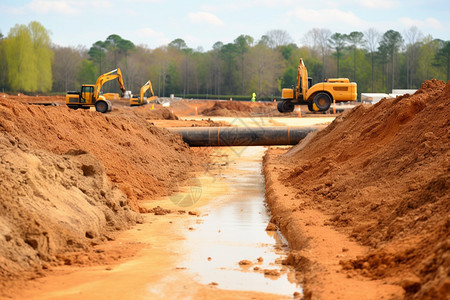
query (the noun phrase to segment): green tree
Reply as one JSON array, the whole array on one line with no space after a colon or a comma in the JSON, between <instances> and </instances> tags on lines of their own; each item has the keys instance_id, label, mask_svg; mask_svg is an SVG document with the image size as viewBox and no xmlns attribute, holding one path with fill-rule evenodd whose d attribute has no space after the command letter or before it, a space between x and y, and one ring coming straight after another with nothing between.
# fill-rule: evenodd
<instances>
[{"instance_id":1,"label":"green tree","mask_svg":"<svg viewBox=\"0 0 450 300\"><path fill-rule=\"evenodd\" d=\"M136 48L134 44L129 40L124 39L118 35L117 34L113 34L109 36L108 36L104 43L103 44L106 49L113 54L113 68L116 68L122 55L125 59L125 70L127 67L127 59L129 52L135 49Z\"/></svg>"},{"instance_id":2,"label":"green tree","mask_svg":"<svg viewBox=\"0 0 450 300\"><path fill-rule=\"evenodd\" d=\"M186 43L183 39L179 38L176 39L169 43L168 47L174 48L178 50L182 50L188 48L187 44Z\"/></svg>"},{"instance_id":3,"label":"green tree","mask_svg":"<svg viewBox=\"0 0 450 300\"><path fill-rule=\"evenodd\" d=\"M23 91L28 92L41 91L46 92L51 90L52 82L51 62L53 57L53 53L50 48L50 40L48 32L40 23L32 21L28 26L22 25L17 25L10 29L8 37L5 41L5 56L8 67L8 81L10 88L14 91Z\"/></svg>"},{"instance_id":4,"label":"green tree","mask_svg":"<svg viewBox=\"0 0 450 300\"><path fill-rule=\"evenodd\" d=\"M446 73L447 79L448 82L450 79L450 41L446 41L442 43L442 45L437 52L435 58L435 64L442 67L443 65L446 69Z\"/></svg>"},{"instance_id":5,"label":"green tree","mask_svg":"<svg viewBox=\"0 0 450 300\"><path fill-rule=\"evenodd\" d=\"M241 78L241 94L243 95L245 92L245 84L244 84L246 76L245 73L245 66L246 54L249 50L251 45L252 45L254 40L251 36L245 35L241 35L233 41L236 47L235 46L236 53L239 58L240 62Z\"/></svg>"},{"instance_id":6,"label":"green tree","mask_svg":"<svg viewBox=\"0 0 450 300\"><path fill-rule=\"evenodd\" d=\"M5 50L4 52L5 44L3 39L4 35L0 32L0 91L4 92L7 88L8 78L8 73L7 64L5 56Z\"/></svg>"},{"instance_id":7,"label":"green tree","mask_svg":"<svg viewBox=\"0 0 450 300\"><path fill-rule=\"evenodd\" d=\"M38 73L37 78L37 91L41 91L46 92L52 90L52 61L55 53L51 49L51 41L49 36L49 32L38 22L34 21L28 25L31 34L31 38L35 55L35 67Z\"/></svg>"},{"instance_id":8,"label":"green tree","mask_svg":"<svg viewBox=\"0 0 450 300\"><path fill-rule=\"evenodd\" d=\"M5 56L8 67L8 81L10 88L14 91L35 91L37 88L36 71L34 63L35 59L34 55L33 46L29 30L26 25L17 25L11 28L7 39L4 41L5 45Z\"/></svg>"},{"instance_id":9,"label":"green tree","mask_svg":"<svg viewBox=\"0 0 450 300\"><path fill-rule=\"evenodd\" d=\"M97 76L103 74L103 64L105 60L107 48L107 43L106 43L102 41L96 41L91 47L88 52L89 57L90 55L90 60L97 64L98 64L98 72Z\"/></svg>"},{"instance_id":10,"label":"green tree","mask_svg":"<svg viewBox=\"0 0 450 300\"><path fill-rule=\"evenodd\" d=\"M356 54L358 47L364 44L364 36L362 32L354 31L347 35L347 39L352 46L354 55L353 72L353 79L356 83L357 79L356 71L357 61L357 54Z\"/></svg>"},{"instance_id":11,"label":"green tree","mask_svg":"<svg viewBox=\"0 0 450 300\"><path fill-rule=\"evenodd\" d=\"M340 69L339 67L340 55L345 46L347 41L347 37L345 34L335 33L329 38L329 40L330 46L335 49L336 53L337 67L337 77L340 77Z\"/></svg>"},{"instance_id":12,"label":"green tree","mask_svg":"<svg viewBox=\"0 0 450 300\"><path fill-rule=\"evenodd\" d=\"M391 89L393 89L395 85L395 57L403 43L403 38L399 32L393 30L389 30L384 33L380 42L378 49L384 61L391 61L391 76L392 82Z\"/></svg>"},{"instance_id":13,"label":"green tree","mask_svg":"<svg viewBox=\"0 0 450 300\"><path fill-rule=\"evenodd\" d=\"M82 84L93 84L96 82L98 75L98 69L96 65L90 60L84 59L79 66L77 80Z\"/></svg>"},{"instance_id":14,"label":"green tree","mask_svg":"<svg viewBox=\"0 0 450 300\"><path fill-rule=\"evenodd\" d=\"M421 55L422 59L419 60L420 72L421 70L420 82L432 78L433 71L434 67L433 63L435 55L439 48L439 42L430 35L426 35L421 44Z\"/></svg>"},{"instance_id":15,"label":"green tree","mask_svg":"<svg viewBox=\"0 0 450 300\"><path fill-rule=\"evenodd\" d=\"M222 93L233 93L237 90L236 87L236 71L238 68L236 61L237 50L236 49L236 44L229 43L222 46L219 53L219 56L223 63L223 88Z\"/></svg>"}]
</instances>

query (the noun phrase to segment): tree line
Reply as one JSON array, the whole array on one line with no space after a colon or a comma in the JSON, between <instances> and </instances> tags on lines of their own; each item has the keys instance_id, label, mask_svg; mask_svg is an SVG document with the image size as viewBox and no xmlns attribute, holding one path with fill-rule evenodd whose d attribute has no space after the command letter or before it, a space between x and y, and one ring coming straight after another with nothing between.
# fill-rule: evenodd
<instances>
[{"instance_id":1,"label":"tree line","mask_svg":"<svg viewBox=\"0 0 450 300\"><path fill-rule=\"evenodd\" d=\"M26 25L15 25L5 38L0 32L0 88L12 92L52 92L63 93L69 90L79 90L82 83L94 83L99 75L118 67L122 69L126 87L136 93L147 80L151 80L155 94L162 97L172 94L186 97L203 95L210 98L226 95L249 95L255 91L259 98L279 97L282 88L295 86L299 58L303 58L314 83L333 77L345 77L358 83L358 92L389 92L393 89L416 89L424 80L434 78L448 81L450 77L450 41L435 39L430 35L425 35L415 26L402 33L391 29L382 33L373 28L364 32L334 33L327 29L314 28L307 32L298 46L287 32L282 30L271 30L257 40L248 35L240 35L231 43L216 42L210 51L190 48L183 39L175 39L167 45L152 49L142 45L138 45L115 34L110 35L103 41L97 41L89 49L85 47L62 47L51 43L48 30L36 21ZM113 83L106 83L104 91L114 91L118 87Z\"/></svg>"}]
</instances>

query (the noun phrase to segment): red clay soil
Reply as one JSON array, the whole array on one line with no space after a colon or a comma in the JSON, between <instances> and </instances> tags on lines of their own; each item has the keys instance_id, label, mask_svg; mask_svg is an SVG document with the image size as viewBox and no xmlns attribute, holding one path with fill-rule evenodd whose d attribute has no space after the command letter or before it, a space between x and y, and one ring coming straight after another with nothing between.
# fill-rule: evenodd
<instances>
[{"instance_id":1,"label":"red clay soil","mask_svg":"<svg viewBox=\"0 0 450 300\"><path fill-rule=\"evenodd\" d=\"M28 272L33 276L52 265L63 263L68 264L77 263L84 264L96 257L98 253L89 256L92 246L111 238L111 232L129 227L142 219L139 213L139 200L165 195L170 192L171 180L183 180L189 178L189 173L198 169L200 163L192 152L179 136L173 135L166 130L150 125L147 119L135 113L129 117L111 114L101 114L87 110L71 110L64 106L33 106L2 97L0 104L0 287L19 275ZM88 255L69 256L68 251L84 250Z\"/></svg>"},{"instance_id":2,"label":"red clay soil","mask_svg":"<svg viewBox=\"0 0 450 300\"><path fill-rule=\"evenodd\" d=\"M252 107L251 107L250 103L244 103L236 101L216 101L212 107L204 109L200 114L207 116L249 116L252 111Z\"/></svg>"},{"instance_id":3,"label":"red clay soil","mask_svg":"<svg viewBox=\"0 0 450 300\"><path fill-rule=\"evenodd\" d=\"M450 209L449 192L450 82L426 81L416 93L382 101L372 106L361 105L337 118L331 125L289 150L272 149L265 158L265 166L268 201L274 215L273 221L281 228L294 251L287 262L307 271L304 280L306 298L323 299L358 299L356 285L365 295L366 299L397 298L414 299L450 299ZM319 256L320 247L326 248L325 255ZM402 287L401 294L391 285ZM349 280L358 280L361 284L357 285Z\"/></svg>"}]
</instances>

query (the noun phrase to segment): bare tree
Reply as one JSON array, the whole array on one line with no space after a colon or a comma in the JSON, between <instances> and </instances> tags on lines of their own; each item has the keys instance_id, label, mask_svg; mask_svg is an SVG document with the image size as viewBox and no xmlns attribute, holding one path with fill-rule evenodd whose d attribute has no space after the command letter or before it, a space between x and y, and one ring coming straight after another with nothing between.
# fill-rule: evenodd
<instances>
[{"instance_id":1,"label":"bare tree","mask_svg":"<svg viewBox=\"0 0 450 300\"><path fill-rule=\"evenodd\" d=\"M330 30L326 29L320 29L319 31L318 38L317 40L320 53L322 57L322 79L324 79L326 75L326 69L325 58L329 53L330 47L329 49L329 44L328 42L332 34Z\"/></svg>"},{"instance_id":2,"label":"bare tree","mask_svg":"<svg viewBox=\"0 0 450 300\"><path fill-rule=\"evenodd\" d=\"M284 46L289 44L293 42L293 40L287 31L276 29L278 30L272 30L268 31L265 35L267 38L268 46L273 49L277 48L279 46Z\"/></svg>"},{"instance_id":3,"label":"bare tree","mask_svg":"<svg viewBox=\"0 0 450 300\"><path fill-rule=\"evenodd\" d=\"M314 54L315 51L316 56L321 56L322 60L322 79L325 78L326 70L325 57L329 54L330 48L329 44L329 40L332 34L329 29L317 28L313 28L306 33L302 40L305 44L312 48Z\"/></svg>"},{"instance_id":4,"label":"bare tree","mask_svg":"<svg viewBox=\"0 0 450 300\"><path fill-rule=\"evenodd\" d=\"M277 51L273 50L263 43L260 43L252 48L248 54L253 74L250 86L251 89L256 89L259 96L270 96L272 92L278 88L278 84L277 79L281 76L283 60L282 55Z\"/></svg>"},{"instance_id":5,"label":"bare tree","mask_svg":"<svg viewBox=\"0 0 450 300\"><path fill-rule=\"evenodd\" d=\"M420 43L423 39L423 35L419 29L415 26L413 26L403 33L406 41L406 59L407 57L406 66L406 84L407 88L412 88L414 80L414 76L416 72L418 51L420 47Z\"/></svg>"},{"instance_id":6,"label":"bare tree","mask_svg":"<svg viewBox=\"0 0 450 300\"><path fill-rule=\"evenodd\" d=\"M80 46L78 48L54 46L52 49L54 53L54 58L52 67L53 79L54 77L52 91L65 92L69 90L78 90L77 78L79 67L83 60L83 58L87 56L87 50Z\"/></svg>"},{"instance_id":7,"label":"bare tree","mask_svg":"<svg viewBox=\"0 0 450 300\"><path fill-rule=\"evenodd\" d=\"M372 83L372 92L374 92L374 55L377 50L381 38L381 34L374 28L369 28L365 33L364 31L366 49L370 52L371 56L371 63Z\"/></svg>"}]
</instances>

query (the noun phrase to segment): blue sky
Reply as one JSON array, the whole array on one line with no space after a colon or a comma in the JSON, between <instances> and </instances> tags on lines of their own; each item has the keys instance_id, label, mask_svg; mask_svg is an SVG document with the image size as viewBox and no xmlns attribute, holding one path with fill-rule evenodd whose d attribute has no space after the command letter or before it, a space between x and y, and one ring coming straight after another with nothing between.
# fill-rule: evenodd
<instances>
[{"instance_id":1,"label":"blue sky","mask_svg":"<svg viewBox=\"0 0 450 300\"><path fill-rule=\"evenodd\" d=\"M165 0L0 0L0 30L5 36L15 24L26 24L34 20L39 22L51 32L52 43L63 46L73 46L82 45L89 47L98 40L105 40L108 35L114 33L137 44L143 44L153 48L166 44L177 38L183 38L191 49L201 47L206 51L210 50L215 42L230 43L241 34L247 34L257 40L269 30L280 29L288 32L296 44L300 45L305 34L312 28L327 28L333 32L348 33L352 31L364 31L372 27L383 33L390 28L403 33L412 26L417 26L423 34L430 34L435 38L450 40L450 0L406 0L343 0L339 1L303 0L197 0L187 1Z\"/></svg>"}]
</instances>

